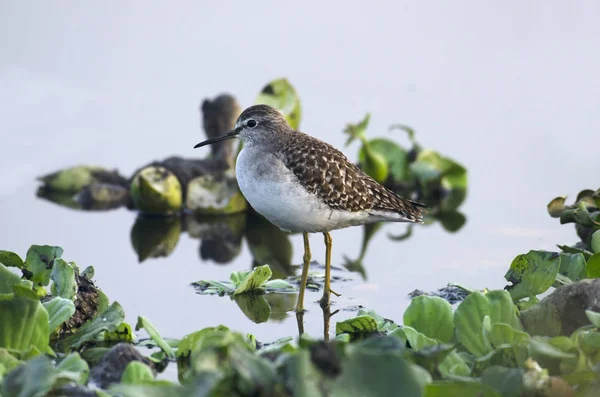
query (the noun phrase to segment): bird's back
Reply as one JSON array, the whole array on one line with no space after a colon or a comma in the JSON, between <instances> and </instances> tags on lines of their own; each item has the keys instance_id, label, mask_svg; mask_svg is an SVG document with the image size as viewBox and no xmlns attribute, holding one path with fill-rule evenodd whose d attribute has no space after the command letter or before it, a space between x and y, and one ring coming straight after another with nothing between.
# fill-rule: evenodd
<instances>
[{"instance_id":1,"label":"bird's back","mask_svg":"<svg viewBox=\"0 0 600 397\"><path fill-rule=\"evenodd\" d=\"M421 223L425 206L419 203L401 197L392 191L384 187L347 159L343 153L327 143L303 133L295 131L287 134L286 138L278 149L283 162L294 174L298 179L299 183L309 192L316 195L326 204L333 209L352 212L366 212L373 216L381 218L380 220L415 222Z\"/></svg>"}]
</instances>

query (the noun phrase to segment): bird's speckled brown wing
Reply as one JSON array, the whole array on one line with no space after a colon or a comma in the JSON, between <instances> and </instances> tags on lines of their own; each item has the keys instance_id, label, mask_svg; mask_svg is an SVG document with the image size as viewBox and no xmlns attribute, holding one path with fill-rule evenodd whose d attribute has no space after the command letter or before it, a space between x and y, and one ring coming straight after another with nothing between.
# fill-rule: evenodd
<instances>
[{"instance_id":1,"label":"bird's speckled brown wing","mask_svg":"<svg viewBox=\"0 0 600 397\"><path fill-rule=\"evenodd\" d=\"M302 186L322 199L330 208L354 212L363 211L372 212L389 212L397 214L409 221L416 222L422 222L423 210L425 206L399 196L377 182L352 163L339 151L332 146L324 142L300 132L295 132L289 136L285 145L280 149L285 165L293 171Z\"/></svg>"}]
</instances>

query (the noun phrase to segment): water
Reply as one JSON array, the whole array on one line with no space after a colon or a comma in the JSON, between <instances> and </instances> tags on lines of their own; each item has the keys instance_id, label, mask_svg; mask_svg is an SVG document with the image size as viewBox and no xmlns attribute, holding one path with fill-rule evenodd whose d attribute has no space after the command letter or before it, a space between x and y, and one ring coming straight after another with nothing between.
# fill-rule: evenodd
<instances>
[{"instance_id":1,"label":"water","mask_svg":"<svg viewBox=\"0 0 600 397\"><path fill-rule=\"evenodd\" d=\"M118 168L126 176L142 164L174 154L192 157L206 154L191 147L204 137L199 128L198 104L204 98L230 91L247 107L266 81L286 75L299 91L303 104L302 129L343 149L355 161L358 146L344 147L343 126L372 112L370 136L402 137L399 133L387 133L388 124L400 122L416 128L419 142L463 163L469 170L469 195L461 210L469 220L457 234L448 234L438 225L416 228L410 240L393 244L385 235L403 233L404 225L388 225L371 241L365 260L367 279L351 273L352 281L333 284L343 295L337 306L361 305L400 322L412 289L434 290L453 280L475 287L502 288L504 274L514 256L532 249L555 249L554 243L571 243L577 239L570 226L561 226L546 214L545 205L552 197L597 187L600 80L597 44L600 38L598 2L527 4L502 3L440 4L430 8L422 4L399 4L366 8L363 3L325 4L294 8L277 2L149 7L145 5L71 4L64 6L23 1L2 3L0 15L0 130L2 153L0 157L1 247L24 255L30 244L61 245L66 259L96 267L96 281L106 294L123 305L131 324L138 315L147 315L164 336L178 337L203 327L224 324L265 341L297 333L295 317L259 324L251 323L229 298L196 295L188 283L201 279L226 280L231 272L250 269L253 259L244 240L240 254L228 265L199 260L199 241L183 233L170 257L138 262L129 238L136 214L123 209L100 213L81 213L35 198L36 176L82 162ZM362 227L333 232L333 264L342 265L344 256L358 257ZM322 316L315 292L307 294L306 331L318 337L322 332ZM302 257L302 236L291 236L294 264L300 264ZM324 261L322 237L316 234L311 240L314 259ZM332 318L332 322L355 314L343 311Z\"/></svg>"}]
</instances>

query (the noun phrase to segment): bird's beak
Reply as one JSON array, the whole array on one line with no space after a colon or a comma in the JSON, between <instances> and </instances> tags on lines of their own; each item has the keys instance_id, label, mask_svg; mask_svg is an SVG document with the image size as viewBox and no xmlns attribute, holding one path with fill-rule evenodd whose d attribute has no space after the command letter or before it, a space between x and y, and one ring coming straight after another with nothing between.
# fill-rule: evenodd
<instances>
[{"instance_id":1,"label":"bird's beak","mask_svg":"<svg viewBox=\"0 0 600 397\"><path fill-rule=\"evenodd\" d=\"M241 127L236 129L228 132L227 133L217 137L206 140L195 145L194 148L198 148L201 147L218 142L225 140L234 138L238 136L241 131Z\"/></svg>"}]
</instances>

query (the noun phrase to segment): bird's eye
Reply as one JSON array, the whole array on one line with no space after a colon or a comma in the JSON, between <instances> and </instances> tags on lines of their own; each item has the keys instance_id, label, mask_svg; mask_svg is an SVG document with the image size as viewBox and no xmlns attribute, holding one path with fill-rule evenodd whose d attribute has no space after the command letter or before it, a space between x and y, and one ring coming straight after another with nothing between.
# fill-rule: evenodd
<instances>
[{"instance_id":1,"label":"bird's eye","mask_svg":"<svg viewBox=\"0 0 600 397\"><path fill-rule=\"evenodd\" d=\"M256 127L258 123L257 122L257 121L253 119L249 119L246 123L247 127L252 128Z\"/></svg>"}]
</instances>

